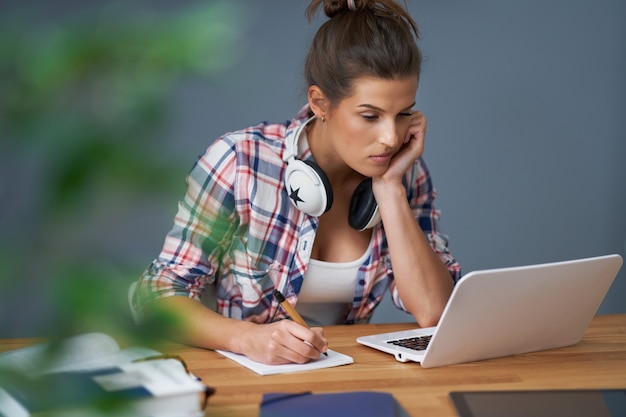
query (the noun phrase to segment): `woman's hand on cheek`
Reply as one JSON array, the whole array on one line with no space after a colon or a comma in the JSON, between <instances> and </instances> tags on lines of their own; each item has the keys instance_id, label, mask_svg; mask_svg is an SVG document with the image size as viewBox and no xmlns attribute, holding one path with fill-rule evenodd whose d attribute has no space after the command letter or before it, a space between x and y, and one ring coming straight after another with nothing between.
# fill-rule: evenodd
<instances>
[{"instance_id":1,"label":"woman's hand on cheek","mask_svg":"<svg viewBox=\"0 0 626 417\"><path fill-rule=\"evenodd\" d=\"M399 150L393 157L387 171L381 176L386 180L394 178L402 178L403 175L416 160L423 155L424 149L425 134L427 129L427 120L421 111L417 111L410 116L409 126L403 139L403 143Z\"/></svg>"}]
</instances>

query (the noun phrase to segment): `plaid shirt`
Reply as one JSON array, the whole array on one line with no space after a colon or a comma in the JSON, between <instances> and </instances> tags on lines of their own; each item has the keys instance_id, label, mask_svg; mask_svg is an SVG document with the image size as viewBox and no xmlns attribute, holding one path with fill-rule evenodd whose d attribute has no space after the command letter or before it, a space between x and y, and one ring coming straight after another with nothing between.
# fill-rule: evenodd
<instances>
[{"instance_id":1,"label":"plaid shirt","mask_svg":"<svg viewBox=\"0 0 626 417\"><path fill-rule=\"evenodd\" d=\"M215 286L218 312L227 317L265 323L285 316L272 294L273 289L279 289L293 305L296 301L307 269L319 219L306 214L293 207L283 184L286 163L282 160L286 149L285 138L310 116L310 110L305 106L295 119L281 124L262 123L246 129L226 134L216 140L196 162L187 178L188 189L178 208L173 227L166 238L161 252L142 275L138 286L142 303L160 297L182 295L199 300L207 286ZM367 322L389 287L396 307L404 309L396 289L383 225L379 224L373 230L371 251L358 271L352 307L344 323ZM439 214L432 204L436 194L424 161L420 157L406 174L408 189L407 198L417 221L434 249L448 268L455 282L461 277L460 266L447 249L448 238L437 230ZM304 140L300 159L313 159L308 146Z\"/></svg>"}]
</instances>

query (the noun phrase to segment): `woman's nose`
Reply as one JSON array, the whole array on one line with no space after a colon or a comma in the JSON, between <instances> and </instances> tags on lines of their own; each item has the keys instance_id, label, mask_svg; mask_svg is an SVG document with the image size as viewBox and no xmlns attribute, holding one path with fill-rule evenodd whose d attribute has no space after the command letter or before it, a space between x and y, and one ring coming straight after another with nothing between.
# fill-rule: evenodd
<instances>
[{"instance_id":1,"label":"woman's nose","mask_svg":"<svg viewBox=\"0 0 626 417\"><path fill-rule=\"evenodd\" d=\"M397 146L399 138L398 137L398 131L395 123L385 123L380 132L379 137L379 142L385 145L390 148Z\"/></svg>"}]
</instances>

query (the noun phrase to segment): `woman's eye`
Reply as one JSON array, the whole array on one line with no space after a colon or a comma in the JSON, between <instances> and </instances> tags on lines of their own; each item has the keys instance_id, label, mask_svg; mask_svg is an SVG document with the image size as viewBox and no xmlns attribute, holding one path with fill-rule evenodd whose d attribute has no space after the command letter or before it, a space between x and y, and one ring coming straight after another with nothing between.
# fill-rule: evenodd
<instances>
[{"instance_id":1,"label":"woman's eye","mask_svg":"<svg viewBox=\"0 0 626 417\"><path fill-rule=\"evenodd\" d=\"M399 117L408 117L412 116L413 113L411 112L401 112L403 113L399 113Z\"/></svg>"},{"instance_id":2,"label":"woman's eye","mask_svg":"<svg viewBox=\"0 0 626 417\"><path fill-rule=\"evenodd\" d=\"M377 119L379 117L376 115L362 115L363 118L369 121L373 121Z\"/></svg>"}]
</instances>

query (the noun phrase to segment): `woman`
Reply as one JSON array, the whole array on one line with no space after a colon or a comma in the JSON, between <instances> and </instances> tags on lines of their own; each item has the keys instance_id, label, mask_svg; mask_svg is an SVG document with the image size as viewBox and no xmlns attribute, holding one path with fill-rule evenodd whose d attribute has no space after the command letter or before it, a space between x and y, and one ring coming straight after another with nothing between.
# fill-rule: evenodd
<instances>
[{"instance_id":1,"label":"woman","mask_svg":"<svg viewBox=\"0 0 626 417\"><path fill-rule=\"evenodd\" d=\"M302 363L319 357L327 345L321 326L308 328L290 320L272 293L278 289L312 326L368 321L388 288L397 307L411 313L421 327L436 325L461 269L447 249L447 238L437 231L438 213L433 206L435 192L422 157L427 122L422 113L413 109L422 59L416 43L417 27L404 8L394 0L313 0L306 11L310 20L321 6L330 19L318 30L310 49L305 68L309 102L294 119L281 124L262 123L218 138L197 161L188 177L188 188L161 253L138 281L139 297L148 315L158 308L178 313L183 323L173 336L184 343L212 349L230 350L267 364ZM197 301L206 292L215 292L216 304L214 310Z\"/></svg>"}]
</instances>

